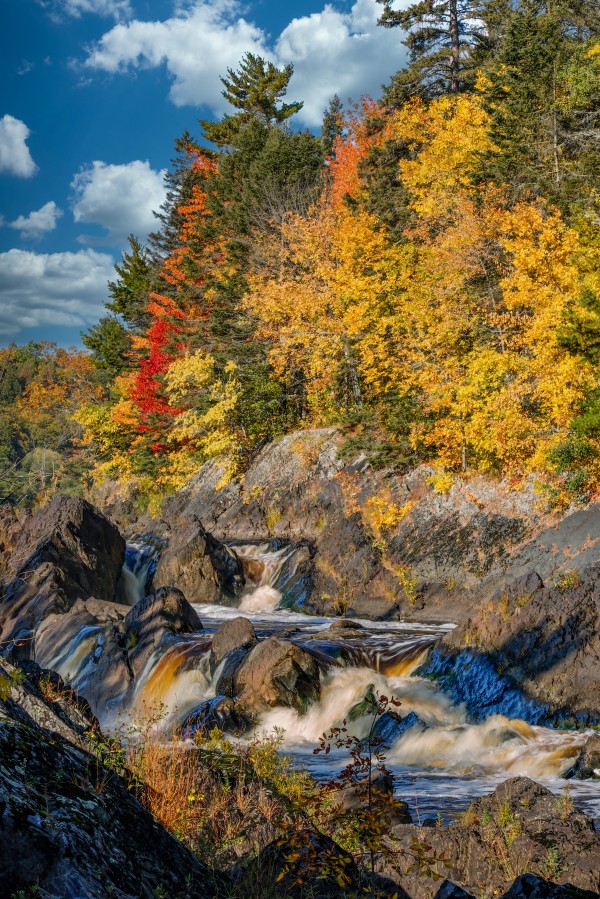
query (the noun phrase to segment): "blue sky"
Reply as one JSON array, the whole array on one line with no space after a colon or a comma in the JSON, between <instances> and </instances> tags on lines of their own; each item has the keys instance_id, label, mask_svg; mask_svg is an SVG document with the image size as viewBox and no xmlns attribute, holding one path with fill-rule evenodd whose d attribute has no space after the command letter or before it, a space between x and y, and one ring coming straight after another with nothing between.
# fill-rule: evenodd
<instances>
[{"instance_id":1,"label":"blue sky","mask_svg":"<svg viewBox=\"0 0 600 899\"><path fill-rule=\"evenodd\" d=\"M172 157L174 141L185 129L198 134L197 119L219 117L225 110L219 75L236 66L246 51L256 52L280 65L292 62L295 70L287 98L304 100L305 107L296 118L297 127L318 128L326 102L336 91L343 99L380 94L380 87L403 63L405 56L401 33L376 26L381 7L373 0L343 0L298 2L210 0L4 0L0 67L0 345L46 339L65 345L80 344L80 333L100 318L108 280L131 232L143 239L154 226L152 210L159 207L164 195L163 178Z\"/></svg>"}]
</instances>

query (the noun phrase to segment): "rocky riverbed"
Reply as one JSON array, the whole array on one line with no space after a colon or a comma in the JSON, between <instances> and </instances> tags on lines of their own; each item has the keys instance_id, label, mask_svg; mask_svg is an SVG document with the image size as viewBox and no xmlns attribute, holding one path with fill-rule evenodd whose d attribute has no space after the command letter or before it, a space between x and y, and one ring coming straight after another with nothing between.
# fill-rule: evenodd
<instances>
[{"instance_id":1,"label":"rocky riverbed","mask_svg":"<svg viewBox=\"0 0 600 899\"><path fill-rule=\"evenodd\" d=\"M593 825L600 754L591 726L598 723L598 603L595 585L600 510L593 506L554 518L538 508L532 491L511 496L500 484L456 484L437 494L426 470L401 478L339 461L335 432L324 431L288 438L262 451L242 482L215 492L216 468L209 466L154 519L133 514L131 505L106 491L96 498L116 522L85 501L59 498L30 518L3 509L0 618L2 651L3 805L5 843L0 882L8 895L37 884L46 896L119 895L225 895L241 872L231 859L211 871L181 847L180 874L162 872L162 850L144 864L139 884L118 865L85 852L85 839L98 829L102 857L117 859L148 838L143 828L157 825L128 788L126 773L110 773L115 795L98 797L89 775L73 805L60 783L50 804L47 795L56 768L82 783L96 749L86 734L92 723L115 735L142 710L155 716L184 752L217 727L248 744L259 730L281 728L283 745L323 783L344 764L343 752L332 751L325 766L311 753L322 732L339 725L372 688L397 698L400 715L378 723L400 799L407 800L403 819L388 827L376 863L379 894L424 897L455 895L559 896L568 882L594 896L600 892L600 842ZM39 863L29 869L19 860L26 842L35 839L41 846ZM286 896L303 893L276 852ZM267 827L262 845L245 848L254 857L282 838ZM324 857L334 851L331 833L323 831L315 840ZM108 828L107 802L125 809L115 829ZM371 724L367 718L351 725L352 738L364 740ZM360 871L349 870L347 883L357 890Z\"/></svg>"}]
</instances>

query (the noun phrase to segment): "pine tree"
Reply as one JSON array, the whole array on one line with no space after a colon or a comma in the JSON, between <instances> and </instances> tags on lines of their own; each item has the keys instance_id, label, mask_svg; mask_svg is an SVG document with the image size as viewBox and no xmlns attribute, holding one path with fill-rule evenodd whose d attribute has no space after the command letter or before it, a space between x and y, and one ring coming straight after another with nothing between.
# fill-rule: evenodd
<instances>
[{"instance_id":1,"label":"pine tree","mask_svg":"<svg viewBox=\"0 0 600 899\"><path fill-rule=\"evenodd\" d=\"M237 137L251 121L255 120L267 128L283 125L287 120L302 108L303 102L283 103L282 99L286 93L293 71L291 64L279 69L261 57L248 52L241 61L238 72L228 68L226 77L221 78L224 88L222 94L231 106L239 111L233 115L227 115L219 122L201 121L204 137L218 147L235 146Z\"/></svg>"},{"instance_id":2,"label":"pine tree","mask_svg":"<svg viewBox=\"0 0 600 899\"><path fill-rule=\"evenodd\" d=\"M393 0L376 0L385 7L378 24L388 28L400 27L407 33L404 42L410 52L410 66L396 75L387 91L386 101L399 105L411 96L433 97L446 92L457 93L469 86L471 79L470 40L480 27L472 21L473 0L419 0L405 9L397 10L392 8Z\"/></svg>"},{"instance_id":3,"label":"pine tree","mask_svg":"<svg viewBox=\"0 0 600 899\"><path fill-rule=\"evenodd\" d=\"M326 158L331 155L333 150L336 139L343 133L344 123L343 104L339 97L336 93L331 99L327 107L323 112L323 119L321 129L321 145L323 154Z\"/></svg>"}]
</instances>

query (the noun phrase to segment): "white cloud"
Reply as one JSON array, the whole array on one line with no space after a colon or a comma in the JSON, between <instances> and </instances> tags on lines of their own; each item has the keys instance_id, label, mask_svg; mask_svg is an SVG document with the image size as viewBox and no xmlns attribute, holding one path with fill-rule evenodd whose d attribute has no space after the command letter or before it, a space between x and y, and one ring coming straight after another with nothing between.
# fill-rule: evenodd
<instances>
[{"instance_id":1,"label":"white cloud","mask_svg":"<svg viewBox=\"0 0 600 899\"><path fill-rule=\"evenodd\" d=\"M65 16L79 17L83 14L90 13L113 18L119 21L130 17L132 13L130 0L38 0L39 4L49 10L52 18L59 18Z\"/></svg>"},{"instance_id":2,"label":"white cloud","mask_svg":"<svg viewBox=\"0 0 600 899\"><path fill-rule=\"evenodd\" d=\"M26 178L34 175L38 170L25 143L31 132L24 122L8 114L0 120L0 172L4 171L17 176Z\"/></svg>"},{"instance_id":3,"label":"white cloud","mask_svg":"<svg viewBox=\"0 0 600 899\"><path fill-rule=\"evenodd\" d=\"M157 223L153 211L158 211L166 196L166 189L164 184L165 170L153 171L148 161L135 160L127 164L113 165L98 161L76 175L71 185L74 191L72 208L75 221L79 223L97 224L108 230L108 237L116 243L124 243L131 232L143 240L149 232L156 229Z\"/></svg>"},{"instance_id":4,"label":"white cloud","mask_svg":"<svg viewBox=\"0 0 600 899\"><path fill-rule=\"evenodd\" d=\"M55 229L57 221L63 214L62 210L58 208L54 201L50 201L36 211L32 211L28 216L20 216L13 222L9 223L9 227L21 232L21 237L39 237L46 233Z\"/></svg>"},{"instance_id":5,"label":"white cloud","mask_svg":"<svg viewBox=\"0 0 600 899\"><path fill-rule=\"evenodd\" d=\"M2 299L0 306L0 334L15 335L23 328L60 325L86 327L96 322L102 314L102 304L107 295L107 281L114 276L114 261L111 256L88 249L73 253L38 254L34 252L12 249L0 254L0 292Z\"/></svg>"},{"instance_id":6,"label":"white cloud","mask_svg":"<svg viewBox=\"0 0 600 899\"><path fill-rule=\"evenodd\" d=\"M224 0L218 5L206 0L194 0L179 8L170 19L152 22L137 20L115 26L91 49L85 63L88 67L114 73L122 73L132 69L165 66L172 79L170 98L177 106L206 104L219 116L227 107L221 95L222 86L219 80L229 66L235 69L246 51L257 53L281 65L292 61L295 69L289 92L290 99L304 99L305 105L298 119L311 126L319 124L328 99L336 92L344 99L350 96L357 98L366 93L379 94L381 85L406 61L406 49L402 44L402 35L398 29L384 29L376 24L383 8L374 0L356 0L349 12L342 12L327 3L321 12L293 19L271 46L264 31L242 17L242 5L235 0Z\"/></svg>"}]
</instances>

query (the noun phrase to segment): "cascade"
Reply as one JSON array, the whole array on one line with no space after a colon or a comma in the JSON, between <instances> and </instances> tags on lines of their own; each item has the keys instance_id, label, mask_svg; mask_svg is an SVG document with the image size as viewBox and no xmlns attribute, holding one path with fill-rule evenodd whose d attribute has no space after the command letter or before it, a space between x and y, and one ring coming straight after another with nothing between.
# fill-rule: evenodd
<instances>
[{"instance_id":1,"label":"cascade","mask_svg":"<svg viewBox=\"0 0 600 899\"><path fill-rule=\"evenodd\" d=\"M332 777L347 761L341 750L315 756L312 751L324 732L342 723L370 686L400 701L399 714L412 726L386 729L387 763L396 776L399 793L420 815L441 813L447 819L476 797L490 791L509 776L528 775L560 790L559 778L570 766L589 733L551 729L516 718L514 699L504 715L501 707L483 721L472 717L465 704L450 697L435 681L418 676L418 671L440 638L454 626L359 620L349 622L295 611L287 601L299 585L307 547L268 543L230 544L244 568L248 585L237 609L216 604L195 606L204 630L157 645L129 690L124 682L112 703L97 711L104 728L113 729L139 715L160 719L172 732L200 703L214 701L221 668L211 674L210 651L213 632L225 621L241 615L252 621L259 639L280 635L315 657L321 672L321 697L303 716L291 708L275 708L262 715L253 733L272 733L275 727L283 736L283 747L317 777ZM85 626L57 651L50 665L85 696L105 640L104 628ZM128 604L148 592L161 544L141 540L128 546L122 585ZM588 783L571 782L574 793L590 814L600 815L600 792ZM371 724L367 717L347 726L357 737L364 738ZM115 719L114 704L126 700Z\"/></svg>"}]
</instances>

